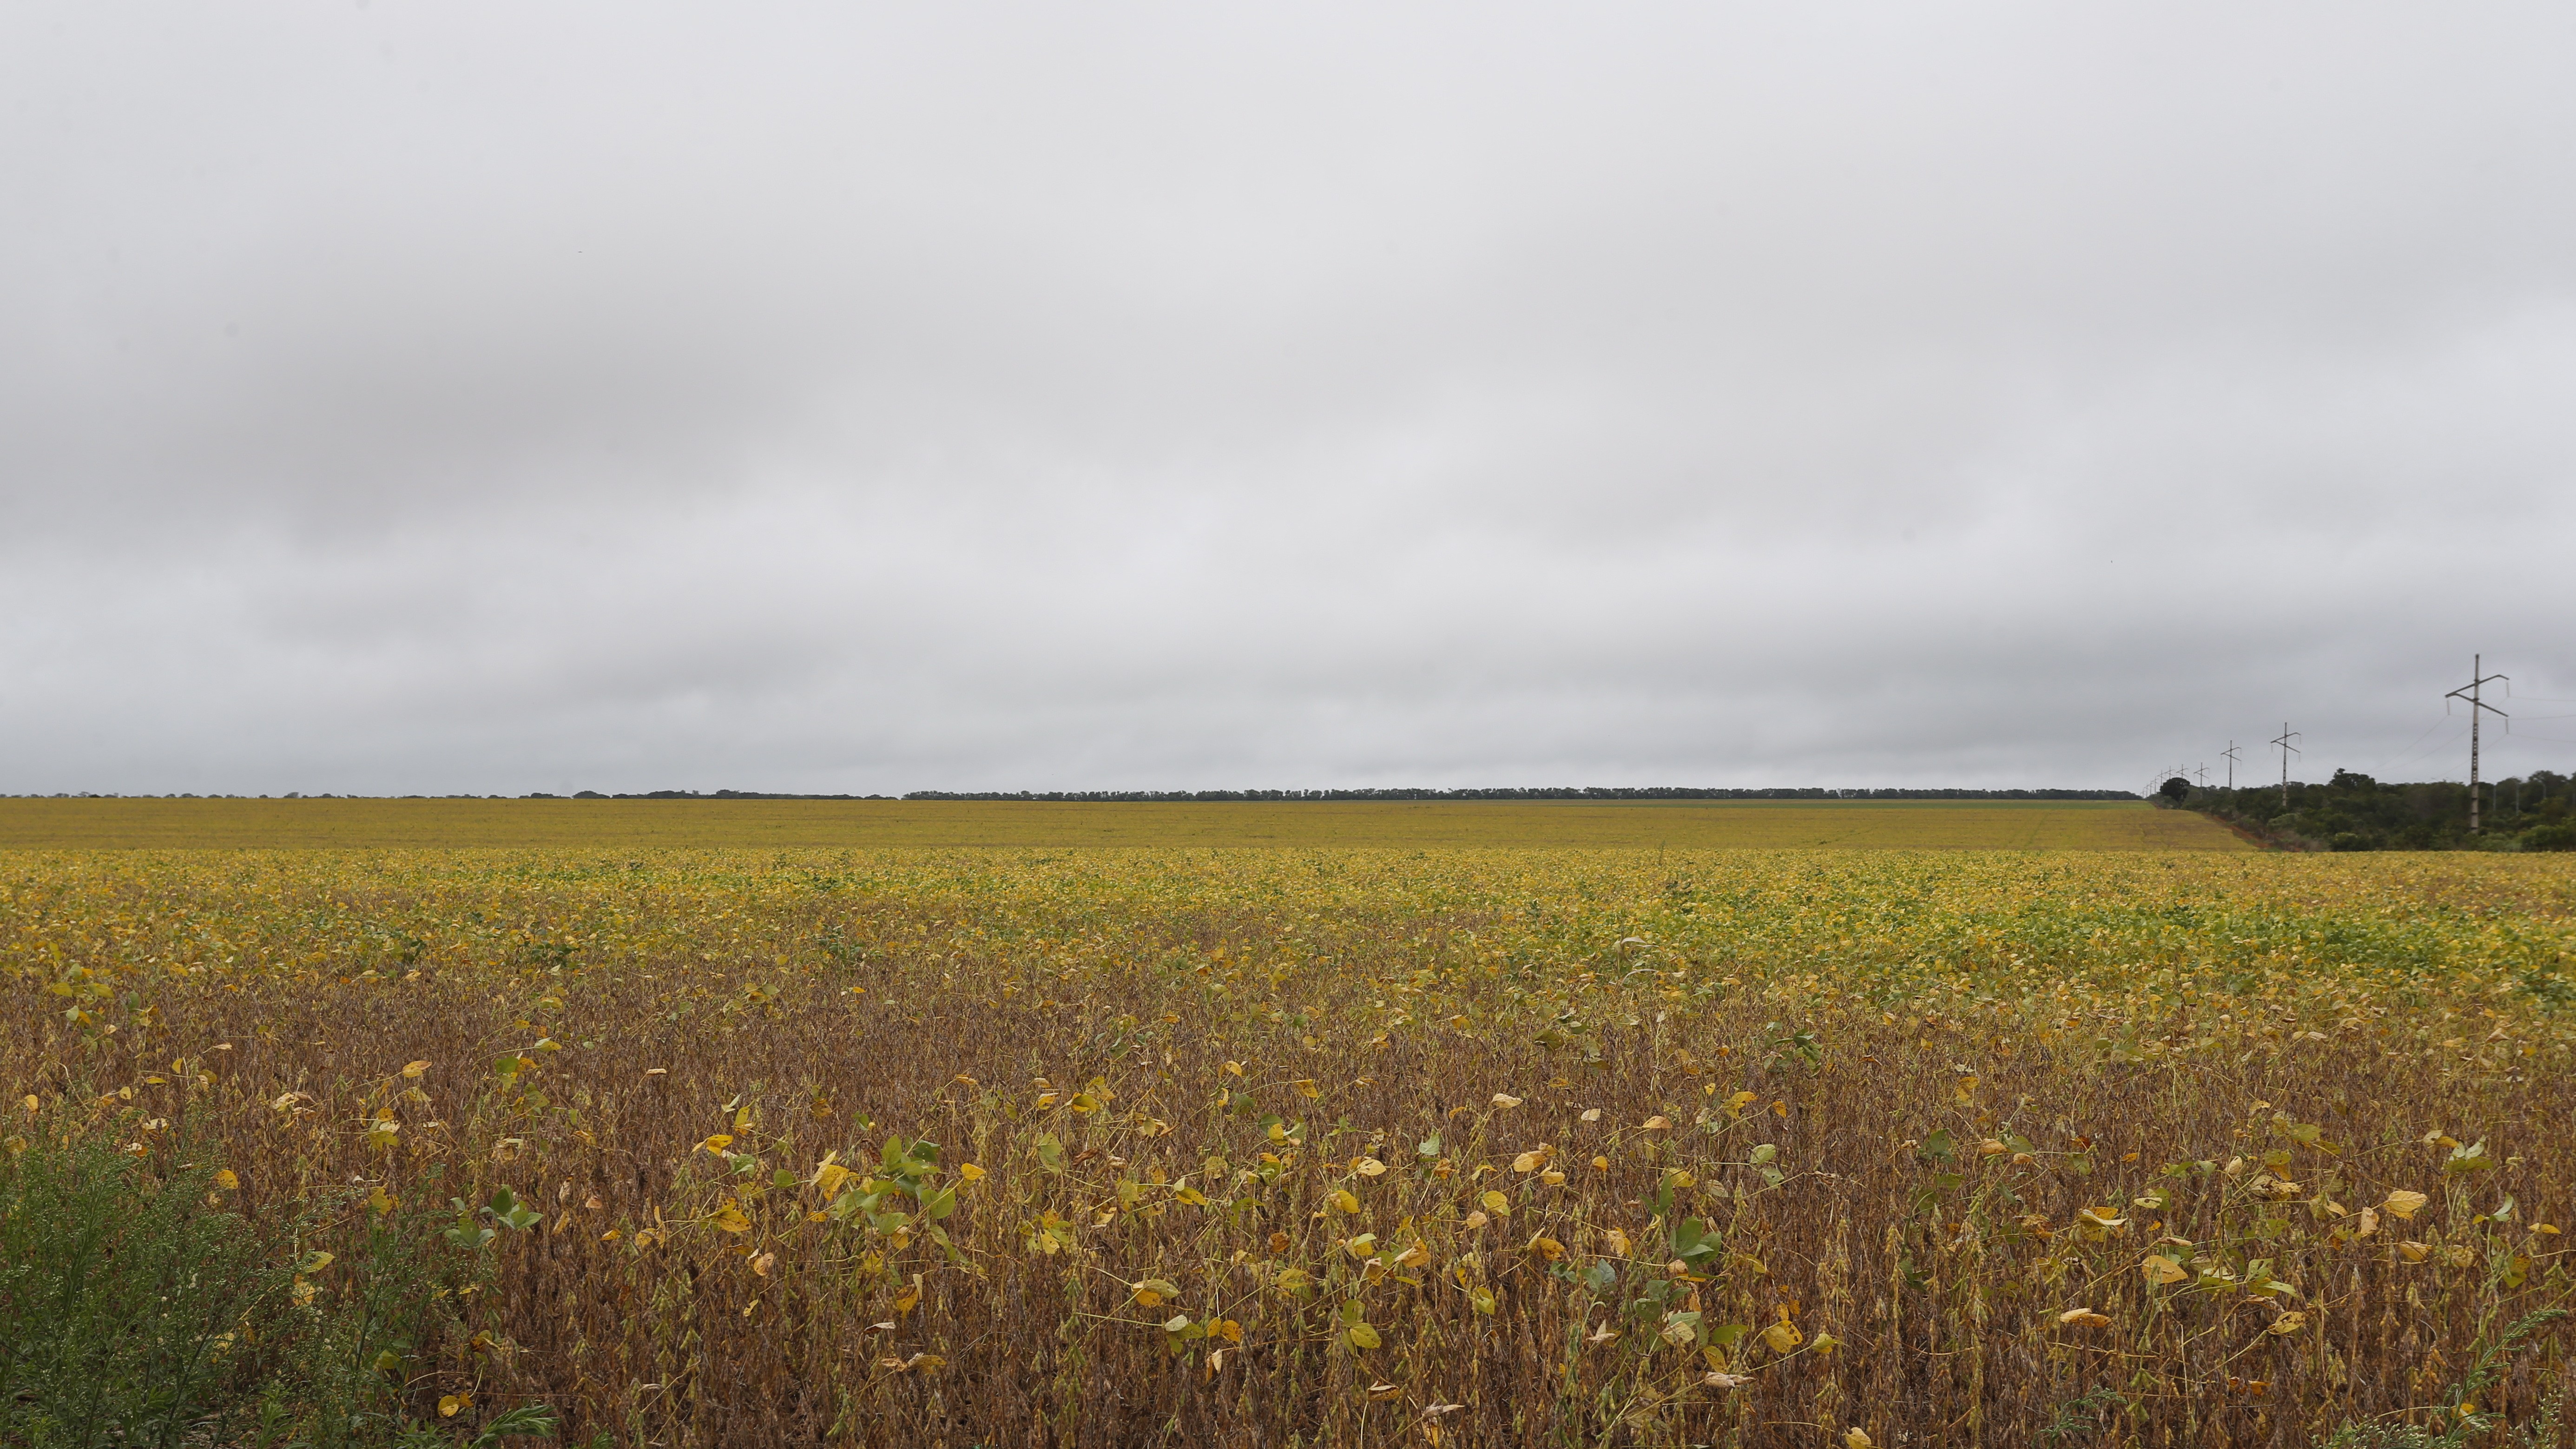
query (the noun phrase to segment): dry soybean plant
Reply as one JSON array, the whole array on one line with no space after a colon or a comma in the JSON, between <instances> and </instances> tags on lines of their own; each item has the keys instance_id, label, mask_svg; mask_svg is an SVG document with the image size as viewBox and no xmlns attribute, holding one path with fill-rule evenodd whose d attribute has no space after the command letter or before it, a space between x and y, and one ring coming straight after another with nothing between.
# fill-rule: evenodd
<instances>
[{"instance_id":1,"label":"dry soybean plant","mask_svg":"<svg viewBox=\"0 0 2576 1449\"><path fill-rule=\"evenodd\" d=\"M11 1150L106 1138L148 1164L181 1150L254 1218L340 1201L353 1221L423 1222L444 1269L438 1327L373 1366L414 1423L461 1438L508 1409L543 1404L575 1444L2228 1445L2565 1443L2548 1404L2567 1367L2576 993L2566 962L2576 865L2537 858L1776 852L992 851L11 854L0 857L0 1075L25 1113ZM364 1291L346 1263L298 1279L323 1298Z\"/></svg>"}]
</instances>

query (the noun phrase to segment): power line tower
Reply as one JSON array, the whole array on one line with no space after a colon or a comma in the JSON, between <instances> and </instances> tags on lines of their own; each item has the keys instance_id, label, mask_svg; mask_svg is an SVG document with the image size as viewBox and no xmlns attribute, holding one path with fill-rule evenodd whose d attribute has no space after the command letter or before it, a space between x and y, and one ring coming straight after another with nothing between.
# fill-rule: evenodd
<instances>
[{"instance_id":1,"label":"power line tower","mask_svg":"<svg viewBox=\"0 0 2576 1449\"><path fill-rule=\"evenodd\" d=\"M2291 754L2303 754L2292 742L2303 736L2290 730L2289 725L2285 722L2283 735L2269 743L2282 749L2282 770L2281 787L2283 807L2286 811L2289 805L2289 793L2288 768Z\"/></svg>"},{"instance_id":2,"label":"power line tower","mask_svg":"<svg viewBox=\"0 0 2576 1449\"><path fill-rule=\"evenodd\" d=\"M2209 772L2204 762L2195 772L2198 777L2198 784L2202 790L2206 791L2206 778Z\"/></svg>"},{"instance_id":3,"label":"power line tower","mask_svg":"<svg viewBox=\"0 0 2576 1449\"><path fill-rule=\"evenodd\" d=\"M2471 705L2472 721L2469 784L2469 833L2476 834L2480 829L2479 784L2480 750L2480 727L2483 712L2493 712L2509 720L2509 714L2481 701L2480 692L2484 683L2502 680L2509 682L2509 676L2500 675L2487 676L2482 674L2482 656L2473 654L2473 678L2469 684L2446 694L2445 699L2463 698Z\"/></svg>"},{"instance_id":4,"label":"power line tower","mask_svg":"<svg viewBox=\"0 0 2576 1449\"><path fill-rule=\"evenodd\" d=\"M2223 756L2227 761L2227 787L2232 793L2233 787L2233 770L2238 759L2239 751L2231 739L2228 748L2223 752Z\"/></svg>"}]
</instances>

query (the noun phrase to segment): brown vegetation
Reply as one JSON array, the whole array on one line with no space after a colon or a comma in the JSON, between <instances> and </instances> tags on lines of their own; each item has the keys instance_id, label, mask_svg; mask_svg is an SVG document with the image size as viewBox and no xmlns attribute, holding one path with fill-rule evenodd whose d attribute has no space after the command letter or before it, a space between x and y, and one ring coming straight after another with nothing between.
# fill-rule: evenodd
<instances>
[{"instance_id":1,"label":"brown vegetation","mask_svg":"<svg viewBox=\"0 0 2576 1449\"><path fill-rule=\"evenodd\" d=\"M256 1211L343 1189L354 1213L436 1209L510 1186L544 1218L493 1236L491 1281L441 1352L400 1369L424 1422L536 1399L563 1412L567 1440L638 1444L1838 1444L2297 1444L2352 1421L2459 1423L2443 1396L2518 1316L2570 1301L2558 1227L2575 1206L2567 1018L2555 1005L2574 873L2542 861L2271 858L1485 854L584 858L533 856L9 857L1 1071L42 1106L153 1146L152 1120L220 1154ZM2554 1324L2477 1395L2476 1411L2528 1422L2567 1358Z\"/></svg>"}]
</instances>

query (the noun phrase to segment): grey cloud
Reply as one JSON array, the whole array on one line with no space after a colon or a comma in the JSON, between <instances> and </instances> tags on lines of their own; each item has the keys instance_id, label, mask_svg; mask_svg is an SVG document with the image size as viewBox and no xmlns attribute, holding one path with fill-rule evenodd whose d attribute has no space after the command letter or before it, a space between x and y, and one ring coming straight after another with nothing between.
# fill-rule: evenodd
<instances>
[{"instance_id":1,"label":"grey cloud","mask_svg":"<svg viewBox=\"0 0 2576 1449\"><path fill-rule=\"evenodd\" d=\"M2115 784L2299 717L2316 767L2370 767L2440 719L2438 696L2480 648L2537 694L2576 695L2566 643L2576 297L2570 23L2550 7L2108 7L1207 10L439 7L380 3L264 11L21 6L0 58L0 679L0 789L918 788L1557 782ZM2576 762L2539 738L2502 747L2508 769Z\"/></svg>"}]
</instances>

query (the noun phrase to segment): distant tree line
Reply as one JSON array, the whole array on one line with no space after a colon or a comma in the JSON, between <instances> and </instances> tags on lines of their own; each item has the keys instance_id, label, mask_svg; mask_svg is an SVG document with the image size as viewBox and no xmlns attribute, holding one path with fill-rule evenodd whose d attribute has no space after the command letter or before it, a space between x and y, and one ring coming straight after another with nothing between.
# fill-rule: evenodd
<instances>
[{"instance_id":1,"label":"distant tree line","mask_svg":"<svg viewBox=\"0 0 2576 1449\"><path fill-rule=\"evenodd\" d=\"M2065 789L1856 788L1541 787L1527 788L1441 789L1417 788L1283 790L978 792L914 791L902 796L765 792L722 789L709 792L671 790L614 794L585 790L563 795L531 791L523 799L828 801L883 800L1151 803L1306 801L1631 800L2007 800L2130 801L2143 798L2130 791ZM400 798L501 799L514 797L473 795L377 797L289 792L280 799ZM201 798L193 794L124 797L111 792L58 793L51 798ZM247 798L233 795L209 795L202 798Z\"/></svg>"},{"instance_id":2,"label":"distant tree line","mask_svg":"<svg viewBox=\"0 0 2576 1449\"><path fill-rule=\"evenodd\" d=\"M891 797L875 795L774 793L721 789L710 792L671 790L613 794L584 790L565 797L542 792L533 792L523 798L538 799L567 798L585 800L613 799L622 800L758 800L762 801L886 799Z\"/></svg>"},{"instance_id":3,"label":"distant tree line","mask_svg":"<svg viewBox=\"0 0 2576 1449\"><path fill-rule=\"evenodd\" d=\"M2365 775L2340 769L2324 784L2292 782L2285 794L2279 785L2163 792L2182 805L2236 825L2262 841L2293 849L2343 851L2485 849L2494 850L2576 850L2576 782L2555 772L2543 771L2480 785L2480 833L2469 834L2469 789L2459 782L2383 783Z\"/></svg>"},{"instance_id":4,"label":"distant tree line","mask_svg":"<svg viewBox=\"0 0 2576 1449\"><path fill-rule=\"evenodd\" d=\"M2129 791L2057 789L1843 789L1812 787L1730 788L1674 787L1533 787L1445 789L1413 788L1281 790L993 792L915 791L901 797L908 800L1179 803L1192 802L1344 801L1769 800L2135 800L2141 797Z\"/></svg>"}]
</instances>

